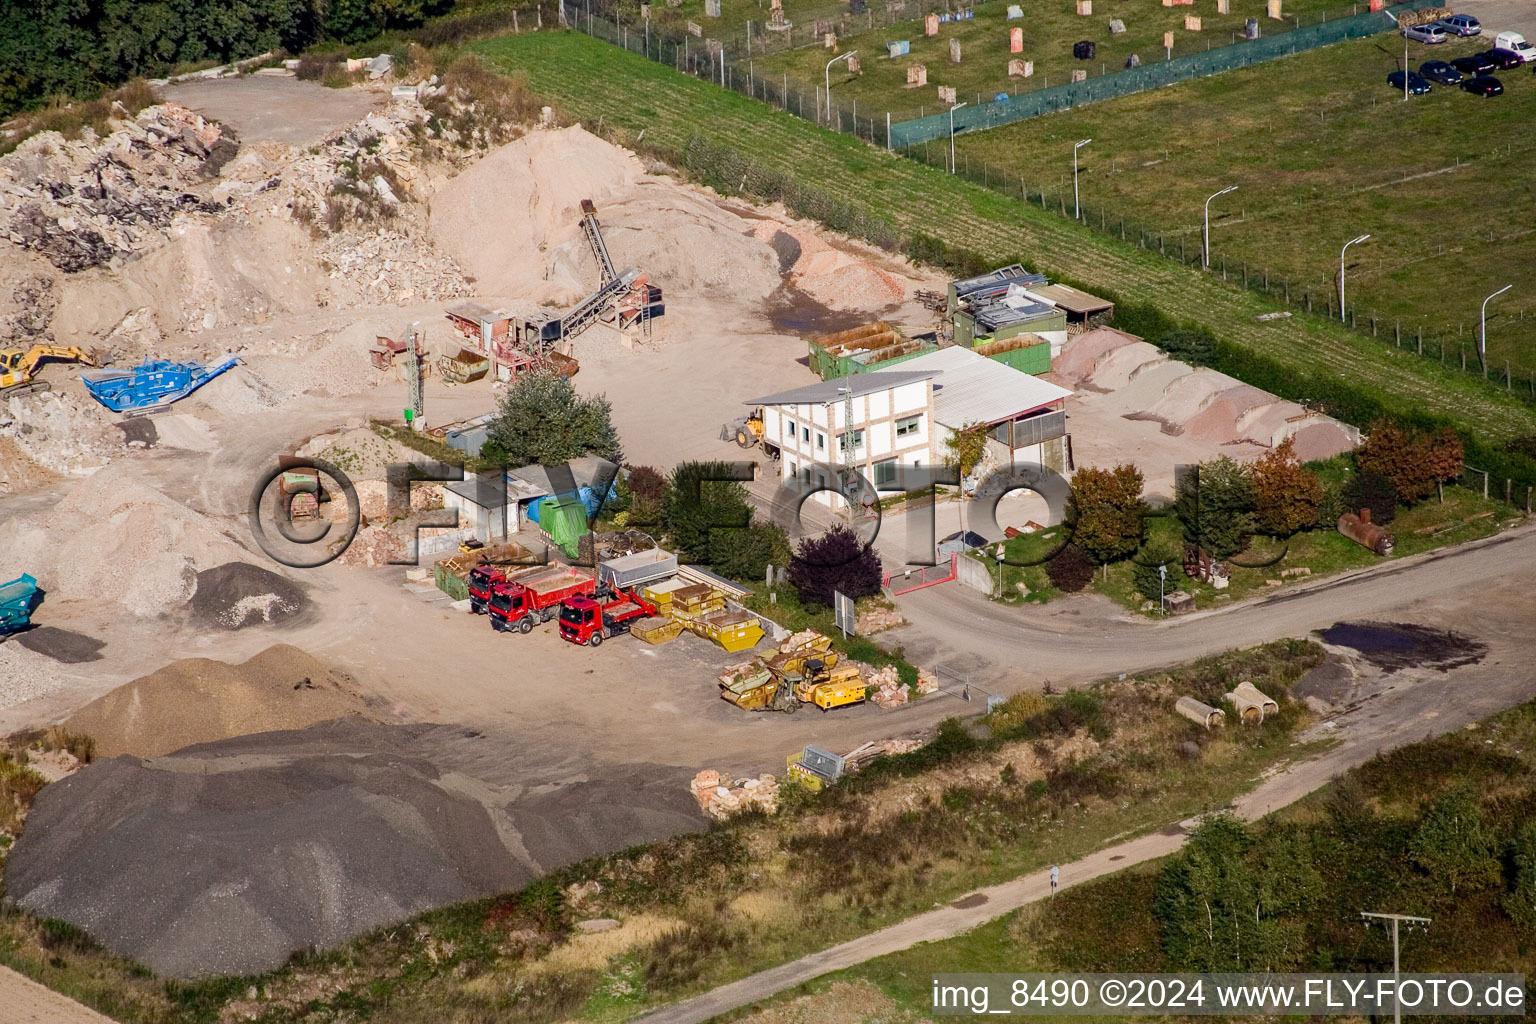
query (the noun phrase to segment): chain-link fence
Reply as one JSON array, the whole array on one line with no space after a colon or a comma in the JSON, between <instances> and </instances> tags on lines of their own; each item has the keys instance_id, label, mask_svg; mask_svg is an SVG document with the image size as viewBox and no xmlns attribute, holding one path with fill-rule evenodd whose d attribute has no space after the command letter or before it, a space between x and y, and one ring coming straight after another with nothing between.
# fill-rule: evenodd
<instances>
[{"instance_id":1,"label":"chain-link fence","mask_svg":"<svg viewBox=\"0 0 1536 1024\"><path fill-rule=\"evenodd\" d=\"M688 22L688 28L624 14L611 0L561 0L567 25L657 62L751 96L796 115L886 148L905 148L951 135L950 112L930 114L859 108L856 101L829 100L820 84L792 81L785 71L758 74L755 58L790 47L819 45L820 32L799 43L791 33L775 43L777 34L749 26L745 32L717 39L703 35L707 25ZM1384 11L1357 13L1362 5L1354 2L1331 15L1322 11L1312 23L1301 17L1276 23L1260 38L1190 53L1168 52L1168 59L1125 70L1102 68L1100 76L1053 87L1048 80L1009 86L1013 91L962 108L954 114L953 133L980 130L1097 100L1122 96L1292 54L1345 39L1391 30L1394 21ZM843 13L837 18L814 18L810 29L825 28L842 36L859 27L914 22L946 5L944 0L894 1L859 14ZM1411 11L1437 0L1400 0L1389 7ZM1178 47L1194 45L1179 39Z\"/></svg>"},{"instance_id":2,"label":"chain-link fence","mask_svg":"<svg viewBox=\"0 0 1536 1024\"><path fill-rule=\"evenodd\" d=\"M1212 275L1266 297L1284 307L1336 320L1364 335L1455 370L1487 378L1514 394L1536 402L1536 370L1514 367L1509 360L1491 360L1485 369L1479 356L1478 324L1463 322L1438 330L1378 313L1366 302L1351 301L1344 316L1340 317L1336 279L1325 275L1297 278L1274 272L1266 265L1212 253L1207 269ZM1179 229L1144 223L1106 206L1079 202L1070 185L1031 182L1025 175L952 149L947 138L906 147L899 151L905 156L1090 227L1110 237L1159 254L1194 269L1203 266L1202 239L1199 227ZM1525 321L1528 311L1521 309L1507 316ZM1287 316L1284 310L1269 315Z\"/></svg>"},{"instance_id":3,"label":"chain-link fence","mask_svg":"<svg viewBox=\"0 0 1536 1024\"><path fill-rule=\"evenodd\" d=\"M1120 97L1274 59L1348 39L1371 35L1395 28L1395 20L1384 10L1330 18L1324 12L1317 23L1301 24L1300 20L1289 30L1181 56L1169 55L1167 59L1021 94L999 93L992 102L969 105L958 111L896 122L892 128L892 145L904 147L961 132L981 130L1097 101ZM1432 5L1438 0L1405 0L1397 9L1410 10Z\"/></svg>"}]
</instances>

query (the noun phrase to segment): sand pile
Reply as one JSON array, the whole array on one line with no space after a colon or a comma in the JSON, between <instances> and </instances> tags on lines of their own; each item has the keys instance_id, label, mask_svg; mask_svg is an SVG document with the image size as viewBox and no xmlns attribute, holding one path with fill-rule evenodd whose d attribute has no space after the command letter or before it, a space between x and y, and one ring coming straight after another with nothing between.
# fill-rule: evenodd
<instances>
[{"instance_id":1,"label":"sand pile","mask_svg":"<svg viewBox=\"0 0 1536 1024\"><path fill-rule=\"evenodd\" d=\"M1354 449L1359 443L1358 432L1328 418L1318 417L1292 433L1295 454L1302 462L1328 458Z\"/></svg>"},{"instance_id":2,"label":"sand pile","mask_svg":"<svg viewBox=\"0 0 1536 1024\"><path fill-rule=\"evenodd\" d=\"M880 269L850 253L832 246L813 232L802 228L771 221L758 221L752 226L753 234L773 247L793 285L817 301L831 308L876 310L904 301L908 294L907 284L901 277Z\"/></svg>"},{"instance_id":3,"label":"sand pile","mask_svg":"<svg viewBox=\"0 0 1536 1024\"><path fill-rule=\"evenodd\" d=\"M660 180L639 183L627 198L598 210L609 252L617 267L635 266L669 296L714 294L746 301L766 299L782 282L776 253L748 231L748 222L717 204L706 193ZM580 257L577 277L590 288L597 283L595 260L584 240L578 237L568 250Z\"/></svg>"},{"instance_id":4,"label":"sand pile","mask_svg":"<svg viewBox=\"0 0 1536 1024\"><path fill-rule=\"evenodd\" d=\"M1209 440L1219 444L1247 436L1239 427L1239 422L1259 409L1277 404L1275 397L1249 385L1240 384L1218 392L1198 413L1185 420L1181 426L1182 431L1203 440Z\"/></svg>"},{"instance_id":5,"label":"sand pile","mask_svg":"<svg viewBox=\"0 0 1536 1024\"><path fill-rule=\"evenodd\" d=\"M625 193L645 173L639 161L630 153L592 135L578 125L556 131L535 132L499 148L446 184L431 200L430 236L474 281L483 294L531 295L547 277L544 249L579 237L580 201L591 198L601 211L605 203ZM586 292L594 283L568 279L547 281L537 299L561 302Z\"/></svg>"},{"instance_id":6,"label":"sand pile","mask_svg":"<svg viewBox=\"0 0 1536 1024\"><path fill-rule=\"evenodd\" d=\"M1093 371L1085 381L1095 390L1116 391L1126 387L1149 370L1162 365L1175 366L1175 376L1187 373L1189 368L1185 364L1172 362L1165 353L1147 342L1136 342L1112 349L1097 360Z\"/></svg>"},{"instance_id":7,"label":"sand pile","mask_svg":"<svg viewBox=\"0 0 1536 1024\"><path fill-rule=\"evenodd\" d=\"M80 709L64 723L67 729L92 736L100 756L157 757L190 745L269 731L302 728L318 722L366 713L364 701L355 692L352 680L291 645L274 645L240 665L205 659L184 659L124 685Z\"/></svg>"},{"instance_id":8,"label":"sand pile","mask_svg":"<svg viewBox=\"0 0 1536 1024\"><path fill-rule=\"evenodd\" d=\"M30 912L72 922L112 949L166 975L251 974L277 967L294 951L335 946L355 935L446 904L518 888L534 877L584 857L698 828L704 824L684 787L685 771L648 765L581 765L581 777L549 777L530 769L505 780L483 781L465 767L507 762L507 736L486 736L450 726L386 726L354 718L299 730L238 737L154 758L119 757L101 760L41 792L6 867L6 891Z\"/></svg>"},{"instance_id":9,"label":"sand pile","mask_svg":"<svg viewBox=\"0 0 1536 1024\"><path fill-rule=\"evenodd\" d=\"M1117 350L1140 340L1133 335L1109 328L1097 328L1071 338L1057 357L1053 358L1051 370L1066 386L1079 388L1083 381L1095 374L1101 360Z\"/></svg>"}]
</instances>

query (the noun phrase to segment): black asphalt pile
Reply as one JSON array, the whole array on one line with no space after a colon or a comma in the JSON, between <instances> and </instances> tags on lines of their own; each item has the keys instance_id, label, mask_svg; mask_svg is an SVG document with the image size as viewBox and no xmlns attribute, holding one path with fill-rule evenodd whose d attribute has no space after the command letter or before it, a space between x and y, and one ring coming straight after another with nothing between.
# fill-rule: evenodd
<instances>
[{"instance_id":1,"label":"black asphalt pile","mask_svg":"<svg viewBox=\"0 0 1536 1024\"><path fill-rule=\"evenodd\" d=\"M230 562L197 573L195 590L189 602L189 611L198 625L220 629L237 630L253 625L290 623L301 618L311 606L303 587L268 569L244 562Z\"/></svg>"},{"instance_id":2,"label":"black asphalt pile","mask_svg":"<svg viewBox=\"0 0 1536 1024\"><path fill-rule=\"evenodd\" d=\"M105 643L88 635L52 626L41 626L16 635L16 642L30 650L65 664L75 664L102 660L100 652Z\"/></svg>"},{"instance_id":3,"label":"black asphalt pile","mask_svg":"<svg viewBox=\"0 0 1536 1024\"><path fill-rule=\"evenodd\" d=\"M1317 633L1325 643L1351 648L1359 652L1365 660L1385 671L1417 667L1437 669L1443 671L1479 662L1488 654L1488 645L1480 640L1452 631L1411 624L1372 622L1342 622Z\"/></svg>"},{"instance_id":4,"label":"black asphalt pile","mask_svg":"<svg viewBox=\"0 0 1536 1024\"><path fill-rule=\"evenodd\" d=\"M493 762L508 740L441 725L386 726L355 719L204 744L149 760L123 756L101 761L41 791L7 866L5 888L24 910L80 926L108 948L171 978L256 973L280 966L294 951L337 946L355 935L446 904L519 888L538 875L580 858L703 826L676 768L614 766L605 779L584 771L496 784L465 774L463 765Z\"/></svg>"}]
</instances>

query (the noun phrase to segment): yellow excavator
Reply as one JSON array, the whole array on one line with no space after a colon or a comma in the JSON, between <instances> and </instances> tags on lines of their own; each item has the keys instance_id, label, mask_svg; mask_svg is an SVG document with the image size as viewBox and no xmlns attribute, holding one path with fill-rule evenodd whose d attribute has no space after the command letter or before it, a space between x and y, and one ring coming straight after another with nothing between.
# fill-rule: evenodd
<instances>
[{"instance_id":1,"label":"yellow excavator","mask_svg":"<svg viewBox=\"0 0 1536 1024\"><path fill-rule=\"evenodd\" d=\"M28 349L18 347L0 350L0 397L7 398L26 393L49 390L51 386L48 382L35 379L35 373L39 365L49 360L78 362L88 367L98 366L95 354L77 346L66 347L47 345L35 345Z\"/></svg>"}]
</instances>

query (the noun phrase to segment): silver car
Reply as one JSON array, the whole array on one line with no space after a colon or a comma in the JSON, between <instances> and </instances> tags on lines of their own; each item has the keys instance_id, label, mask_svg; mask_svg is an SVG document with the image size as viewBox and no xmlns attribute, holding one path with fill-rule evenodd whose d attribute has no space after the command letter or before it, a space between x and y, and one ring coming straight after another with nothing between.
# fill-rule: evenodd
<instances>
[{"instance_id":1,"label":"silver car","mask_svg":"<svg viewBox=\"0 0 1536 1024\"><path fill-rule=\"evenodd\" d=\"M1426 44L1438 44L1445 43L1448 38L1447 30L1438 23L1402 27L1401 32L1403 37Z\"/></svg>"},{"instance_id":2,"label":"silver car","mask_svg":"<svg viewBox=\"0 0 1536 1024\"><path fill-rule=\"evenodd\" d=\"M1450 34L1462 37L1478 36L1481 32L1481 25L1477 18L1463 14L1454 14L1440 19L1436 24L1442 27Z\"/></svg>"}]
</instances>

